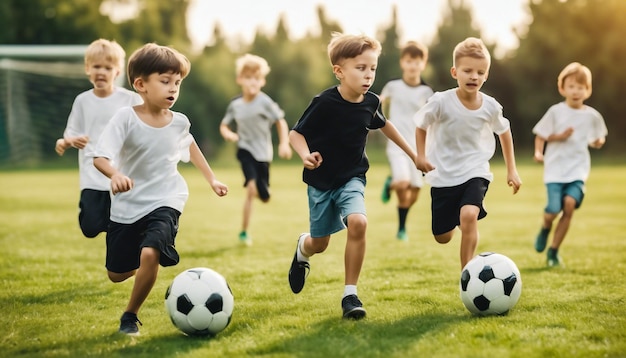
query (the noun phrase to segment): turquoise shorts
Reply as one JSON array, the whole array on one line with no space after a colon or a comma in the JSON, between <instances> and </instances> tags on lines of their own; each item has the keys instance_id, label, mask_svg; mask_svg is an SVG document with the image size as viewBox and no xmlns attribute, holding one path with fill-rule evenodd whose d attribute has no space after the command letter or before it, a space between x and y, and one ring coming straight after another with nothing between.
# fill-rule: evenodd
<instances>
[{"instance_id":1,"label":"turquoise shorts","mask_svg":"<svg viewBox=\"0 0 626 358\"><path fill-rule=\"evenodd\" d=\"M325 237L344 229L347 227L347 217L351 214L361 214L366 215L364 195L365 185L365 179L354 177L342 186L336 189L328 190L319 190L309 185L307 190L308 194L310 221L310 233L312 238Z\"/></svg>"},{"instance_id":2,"label":"turquoise shorts","mask_svg":"<svg viewBox=\"0 0 626 358\"><path fill-rule=\"evenodd\" d=\"M578 180L570 183L546 183L548 202L544 212L551 214L557 214L562 211L564 196L571 196L576 202L576 208L579 208L583 200L585 191L585 186L583 181Z\"/></svg>"}]
</instances>

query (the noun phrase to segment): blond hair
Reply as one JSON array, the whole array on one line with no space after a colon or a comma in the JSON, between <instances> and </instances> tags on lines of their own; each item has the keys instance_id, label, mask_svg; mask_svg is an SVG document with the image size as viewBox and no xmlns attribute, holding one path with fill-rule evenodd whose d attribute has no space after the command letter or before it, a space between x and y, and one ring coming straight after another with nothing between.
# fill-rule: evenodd
<instances>
[{"instance_id":1,"label":"blond hair","mask_svg":"<svg viewBox=\"0 0 626 358\"><path fill-rule=\"evenodd\" d=\"M354 35L337 33L333 33L332 38L327 48L329 58L332 65L338 65L342 60L357 57L367 50L373 50L380 54L382 48L379 41L365 35Z\"/></svg>"},{"instance_id":2,"label":"blond hair","mask_svg":"<svg viewBox=\"0 0 626 358\"><path fill-rule=\"evenodd\" d=\"M84 58L85 66L88 67L93 63L100 60L107 60L121 70L124 66L125 58L126 54L122 47L116 42L112 40L101 39L97 39L88 46L85 52Z\"/></svg>"},{"instance_id":3,"label":"blond hair","mask_svg":"<svg viewBox=\"0 0 626 358\"><path fill-rule=\"evenodd\" d=\"M458 44L454 47L453 55L453 66L456 67L456 62L461 58L465 57L469 57L477 59L487 59L489 68L491 62L491 58L490 54L488 50L481 39L473 37L469 37Z\"/></svg>"},{"instance_id":4,"label":"blond hair","mask_svg":"<svg viewBox=\"0 0 626 358\"><path fill-rule=\"evenodd\" d=\"M425 63L428 59L428 48L424 45L416 41L408 41L401 49L400 56L401 58L407 55L413 58L421 58Z\"/></svg>"},{"instance_id":5,"label":"blond hair","mask_svg":"<svg viewBox=\"0 0 626 358\"><path fill-rule=\"evenodd\" d=\"M180 74L183 79L189 74L191 67L190 61L183 54L172 48L165 46L158 45L154 43L148 43L135 51L130 57L128 63L128 80L132 87L135 78L146 78L154 73L160 74L170 72Z\"/></svg>"},{"instance_id":6,"label":"blond hair","mask_svg":"<svg viewBox=\"0 0 626 358\"><path fill-rule=\"evenodd\" d=\"M573 77L577 83L586 85L587 89L588 89L587 98L591 95L592 89L592 76L591 72L589 68L577 62L572 62L565 67L560 73L557 80L557 85L560 92L564 89L564 82L567 77Z\"/></svg>"},{"instance_id":7,"label":"blond hair","mask_svg":"<svg viewBox=\"0 0 626 358\"><path fill-rule=\"evenodd\" d=\"M267 76L270 72L270 68L267 61L263 58L259 56L250 54L246 54L236 59L236 72L237 76L241 76L244 73L250 73L254 74L259 73L263 77Z\"/></svg>"}]
</instances>

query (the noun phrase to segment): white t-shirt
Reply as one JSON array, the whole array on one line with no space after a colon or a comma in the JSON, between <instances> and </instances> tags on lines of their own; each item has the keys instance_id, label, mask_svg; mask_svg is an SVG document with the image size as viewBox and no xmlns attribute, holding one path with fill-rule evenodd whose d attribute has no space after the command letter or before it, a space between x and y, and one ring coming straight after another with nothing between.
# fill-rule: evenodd
<instances>
[{"instance_id":1,"label":"white t-shirt","mask_svg":"<svg viewBox=\"0 0 626 358\"><path fill-rule=\"evenodd\" d=\"M422 84L415 86L410 86L400 78L387 82L383 88L380 95L385 98L389 99L389 120L391 120L399 132L410 145L415 150L415 124L412 118L420 108L425 105L429 97L433 94L433 90L429 86ZM394 148L404 153L392 140L387 140L387 149Z\"/></svg>"},{"instance_id":2,"label":"white t-shirt","mask_svg":"<svg viewBox=\"0 0 626 358\"><path fill-rule=\"evenodd\" d=\"M126 107L119 110L110 121L101 136L99 144L94 153L94 157L116 158L115 167L134 181L134 187L129 191L112 195L111 212L111 221L124 224L132 224L159 207L170 207L182 213L188 197L188 188L184 179L178 171L177 165L180 160L189 161L189 147L193 140L189 131L191 123L184 114L172 111L173 117L169 124L160 128L150 126L141 120L132 107Z\"/></svg>"},{"instance_id":3,"label":"white t-shirt","mask_svg":"<svg viewBox=\"0 0 626 358\"><path fill-rule=\"evenodd\" d=\"M247 102L240 96L232 100L229 104L221 123L228 125L235 121L237 127L236 131L239 137L238 148L246 150L259 162L271 162L273 158L273 151L271 129L272 125L284 117L284 113L276 103L264 92L260 92L252 101Z\"/></svg>"},{"instance_id":4,"label":"white t-shirt","mask_svg":"<svg viewBox=\"0 0 626 358\"><path fill-rule=\"evenodd\" d=\"M566 141L553 141L547 143L544 156L544 183L569 183L577 180L587 181L590 170L590 156L588 145L595 140L606 137L608 131L602 116L597 110L586 105L579 109L572 108L564 102L552 105L532 130L535 135L545 139L551 135L561 133L571 126L574 130L572 134Z\"/></svg>"},{"instance_id":5,"label":"white t-shirt","mask_svg":"<svg viewBox=\"0 0 626 358\"><path fill-rule=\"evenodd\" d=\"M140 96L136 93L117 86L112 94L103 98L95 95L93 89L84 92L80 94L75 98L68 120L66 128L64 132L64 136L72 137L86 135L89 137L89 141L84 149L78 150L79 174L80 190L89 189L105 191L110 190L110 184L109 179L97 170L93 165L93 160L92 153L98 143L100 136L106 125L118 109L127 106L132 106L143 102Z\"/></svg>"},{"instance_id":6,"label":"white t-shirt","mask_svg":"<svg viewBox=\"0 0 626 358\"><path fill-rule=\"evenodd\" d=\"M494 98L482 93L482 106L476 110L466 109L457 96L455 88L442 92L438 92L431 96L426 105L417 112L414 118L416 126L427 131L426 142L426 157L437 168L426 174L425 179L432 187L448 187L461 184L473 178L479 177L491 181L494 175L490 171L489 161L495 152L495 138L494 133L499 135L510 129L510 123L502 114L502 107Z\"/></svg>"}]
</instances>

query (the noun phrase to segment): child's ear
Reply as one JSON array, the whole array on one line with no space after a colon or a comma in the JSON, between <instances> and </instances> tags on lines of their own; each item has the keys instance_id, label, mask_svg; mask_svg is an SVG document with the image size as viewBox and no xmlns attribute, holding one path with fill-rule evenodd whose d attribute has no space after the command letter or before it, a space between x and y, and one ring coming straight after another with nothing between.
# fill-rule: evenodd
<instances>
[{"instance_id":1,"label":"child's ear","mask_svg":"<svg viewBox=\"0 0 626 358\"><path fill-rule=\"evenodd\" d=\"M133 82L133 88L138 92L143 92L144 90L144 82L142 78L141 77L137 77Z\"/></svg>"},{"instance_id":2,"label":"child's ear","mask_svg":"<svg viewBox=\"0 0 626 358\"><path fill-rule=\"evenodd\" d=\"M454 66L450 68L450 71L452 78L456 79L457 77L456 73L456 69Z\"/></svg>"},{"instance_id":3,"label":"child's ear","mask_svg":"<svg viewBox=\"0 0 626 358\"><path fill-rule=\"evenodd\" d=\"M341 80L343 76L342 69L340 65L333 65L333 72L337 80Z\"/></svg>"}]
</instances>

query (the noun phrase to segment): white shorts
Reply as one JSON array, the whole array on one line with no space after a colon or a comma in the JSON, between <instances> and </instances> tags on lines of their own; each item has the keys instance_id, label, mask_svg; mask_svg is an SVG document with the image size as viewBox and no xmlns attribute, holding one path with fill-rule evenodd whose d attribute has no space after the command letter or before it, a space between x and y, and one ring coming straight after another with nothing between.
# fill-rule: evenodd
<instances>
[{"instance_id":1,"label":"white shorts","mask_svg":"<svg viewBox=\"0 0 626 358\"><path fill-rule=\"evenodd\" d=\"M391 171L392 182L403 181L409 181L411 187L420 188L422 187L424 182L422 172L416 168L414 163L403 150L396 146L387 146L386 152Z\"/></svg>"}]
</instances>

